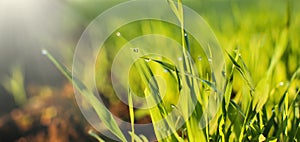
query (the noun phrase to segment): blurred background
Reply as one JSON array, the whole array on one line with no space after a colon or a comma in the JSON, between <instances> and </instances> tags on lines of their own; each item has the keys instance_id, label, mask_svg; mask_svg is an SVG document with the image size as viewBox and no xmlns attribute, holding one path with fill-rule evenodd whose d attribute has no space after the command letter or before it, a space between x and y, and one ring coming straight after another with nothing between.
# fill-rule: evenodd
<instances>
[{"instance_id":1,"label":"blurred background","mask_svg":"<svg viewBox=\"0 0 300 142\"><path fill-rule=\"evenodd\" d=\"M40 141L96 141L88 135L88 131L93 129L86 121L80 112L75 100L72 86L47 58L41 54L41 49L46 49L53 54L55 58L71 69L74 49L83 31L93 19L107 9L126 0L25 0L0 0L0 142L9 141L29 142ZM286 0L183 0L183 3L199 13L207 21L214 31L223 48L229 51L239 47L244 56L247 65L250 65L249 69L255 72L255 69L260 70L266 70L270 60L261 58L261 66L257 67L252 64L254 56L245 53L257 50L263 52L266 57L271 57L273 46L269 46L264 49L258 49L254 46L259 46L261 42L267 42L266 45L272 45L272 39L276 40L281 29L286 26L287 17L291 17L288 25L291 29L290 36L292 40L291 44L290 53L286 55L286 64L284 69L277 71L281 73L278 80L284 80L290 77L299 65L300 57L299 42L300 32L300 2L297 0L290 0L291 4L291 12L287 15ZM125 106L121 102L107 106L115 113L127 111L115 108ZM253 76L255 83L263 75L258 73ZM237 82L234 87L237 92L241 87ZM150 121L146 118L140 121Z\"/></svg>"}]
</instances>

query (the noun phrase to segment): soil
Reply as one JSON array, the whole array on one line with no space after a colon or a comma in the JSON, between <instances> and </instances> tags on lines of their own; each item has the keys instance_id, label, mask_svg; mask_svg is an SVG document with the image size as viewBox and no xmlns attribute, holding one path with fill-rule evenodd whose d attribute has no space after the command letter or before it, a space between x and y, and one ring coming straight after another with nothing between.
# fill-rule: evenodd
<instances>
[{"instance_id":1,"label":"soil","mask_svg":"<svg viewBox=\"0 0 300 142\"><path fill-rule=\"evenodd\" d=\"M97 141L86 133L93 128L86 122L77 106L73 93L73 89L71 84L67 83L62 89L58 89L47 87L40 86L36 85L29 85L28 88L27 93L30 94L28 101L22 106L13 105L12 98L1 98L0 103L3 104L11 104L6 107L1 104L0 127L0 142L14 142L12 141L21 142L66 142L70 141L75 142Z\"/></svg>"},{"instance_id":2,"label":"soil","mask_svg":"<svg viewBox=\"0 0 300 142\"><path fill-rule=\"evenodd\" d=\"M107 141L113 141L98 133L89 123L88 123L80 111L75 99L73 87L70 83L65 83L62 88L48 86L46 85L42 86L35 84L26 85L26 91L28 99L23 105L19 105L15 104L12 95L8 93L2 88L0 98L0 142L96 142L96 139L87 133L91 130L103 139ZM109 104L107 99L105 104L112 114L119 118L121 118L126 121L129 121L129 113L128 106L120 101L113 104ZM136 121L136 123L143 124L151 122L150 116L147 116Z\"/></svg>"}]
</instances>

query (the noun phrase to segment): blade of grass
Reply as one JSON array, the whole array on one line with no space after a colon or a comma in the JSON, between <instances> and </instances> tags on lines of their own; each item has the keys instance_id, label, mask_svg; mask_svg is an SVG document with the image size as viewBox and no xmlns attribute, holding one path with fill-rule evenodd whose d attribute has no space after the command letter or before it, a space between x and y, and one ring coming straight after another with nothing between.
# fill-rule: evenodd
<instances>
[{"instance_id":1,"label":"blade of grass","mask_svg":"<svg viewBox=\"0 0 300 142\"><path fill-rule=\"evenodd\" d=\"M132 136L131 140L132 138L132 142L143 142L143 140L137 135L133 133L135 132L130 132L128 133Z\"/></svg>"},{"instance_id":2,"label":"blade of grass","mask_svg":"<svg viewBox=\"0 0 300 142\"><path fill-rule=\"evenodd\" d=\"M131 134L131 138L132 142L134 142L135 139L134 135L135 136L134 121L134 117L135 119L134 114L133 105L132 94L129 88L128 97L129 112L130 116L131 128L132 129Z\"/></svg>"},{"instance_id":3,"label":"blade of grass","mask_svg":"<svg viewBox=\"0 0 300 142\"><path fill-rule=\"evenodd\" d=\"M199 77L189 73L185 72L183 73L178 70L176 66L165 62L153 59L150 59L150 60L158 63L161 64L161 65L169 70L176 72L176 74L178 74L190 77L194 79L198 80L212 88L215 92L220 92L213 83L207 80L203 79L202 79ZM177 77L180 83L180 79L178 75L177 76ZM146 58L144 59L148 59L150 58Z\"/></svg>"},{"instance_id":4,"label":"blade of grass","mask_svg":"<svg viewBox=\"0 0 300 142\"><path fill-rule=\"evenodd\" d=\"M254 91L254 89L251 77L249 72L246 68L245 64L243 62L243 65L240 65L226 50L226 52L232 62L236 67L236 68L241 75L243 79L244 79L251 91ZM240 55L239 57L238 54L240 53L237 53L237 56L241 59Z\"/></svg>"},{"instance_id":5,"label":"blade of grass","mask_svg":"<svg viewBox=\"0 0 300 142\"><path fill-rule=\"evenodd\" d=\"M118 125L113 116L110 112L103 104L99 102L98 98L94 95L92 91L86 89L86 88L82 82L78 80L74 79L73 81L71 72L62 64L53 57L48 51L44 49L42 52L60 71L73 85L91 105L93 107L101 121L102 121L107 128L121 140L124 141L126 141L126 139Z\"/></svg>"},{"instance_id":6,"label":"blade of grass","mask_svg":"<svg viewBox=\"0 0 300 142\"><path fill-rule=\"evenodd\" d=\"M88 133L89 135L93 137L99 142L106 142L98 136L93 130L89 130Z\"/></svg>"}]
</instances>

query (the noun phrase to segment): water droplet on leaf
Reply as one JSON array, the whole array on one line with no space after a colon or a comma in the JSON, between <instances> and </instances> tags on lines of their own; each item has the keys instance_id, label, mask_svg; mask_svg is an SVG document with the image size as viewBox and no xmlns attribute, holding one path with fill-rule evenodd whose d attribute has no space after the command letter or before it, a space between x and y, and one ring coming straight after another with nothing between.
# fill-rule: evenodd
<instances>
[{"instance_id":1,"label":"water droplet on leaf","mask_svg":"<svg viewBox=\"0 0 300 142\"><path fill-rule=\"evenodd\" d=\"M199 60L197 61L202 61L202 57L200 56L199 55L197 59Z\"/></svg>"},{"instance_id":2,"label":"water droplet on leaf","mask_svg":"<svg viewBox=\"0 0 300 142\"><path fill-rule=\"evenodd\" d=\"M146 62L150 62L152 60L148 58L145 59Z\"/></svg>"},{"instance_id":3,"label":"water droplet on leaf","mask_svg":"<svg viewBox=\"0 0 300 142\"><path fill-rule=\"evenodd\" d=\"M279 85L279 86L283 86L284 84L284 82L280 82Z\"/></svg>"},{"instance_id":4,"label":"water droplet on leaf","mask_svg":"<svg viewBox=\"0 0 300 142\"><path fill-rule=\"evenodd\" d=\"M41 53L44 55L48 54L48 51L44 49L40 51L42 52Z\"/></svg>"},{"instance_id":5,"label":"water droplet on leaf","mask_svg":"<svg viewBox=\"0 0 300 142\"><path fill-rule=\"evenodd\" d=\"M222 72L223 77L226 77L226 73L223 69Z\"/></svg>"},{"instance_id":6,"label":"water droplet on leaf","mask_svg":"<svg viewBox=\"0 0 300 142\"><path fill-rule=\"evenodd\" d=\"M133 52L138 53L139 51L139 49L137 48L133 48Z\"/></svg>"}]
</instances>

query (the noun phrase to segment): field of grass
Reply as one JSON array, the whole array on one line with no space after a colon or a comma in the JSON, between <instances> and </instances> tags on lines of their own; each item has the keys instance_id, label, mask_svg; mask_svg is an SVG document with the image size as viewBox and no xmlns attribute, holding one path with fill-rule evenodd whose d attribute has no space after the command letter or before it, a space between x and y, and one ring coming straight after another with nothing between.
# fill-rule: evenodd
<instances>
[{"instance_id":1,"label":"field of grass","mask_svg":"<svg viewBox=\"0 0 300 142\"><path fill-rule=\"evenodd\" d=\"M190 7L202 16L211 27L221 47L220 56L224 56L225 64L222 74L224 83L222 87L216 87L216 80L210 64L218 59L208 56L202 47L190 33L186 33L183 28L169 23L157 20L143 20L130 23L119 28L105 41L97 57L95 68L95 80L99 95L95 95L88 84L83 80L72 79L71 70L67 69L59 59L55 58L55 51L41 51L60 71L73 85L86 101L87 107L91 107L102 122L103 131L114 135L115 140L124 141L182 141L300 141L300 52L300 2L296 0L205 0L201 1L179 0L175 2L169 1L170 7L177 16L179 23L185 25L183 18L185 14L181 6L183 4ZM143 51L143 47L136 49L131 40L150 34L162 35L172 39L182 46L179 51L173 49L177 45L169 43L164 40L154 38L150 40L153 49L161 51L160 55L146 55L137 57L133 64L126 70L127 60L118 60L118 66L113 69L114 60L119 56L127 57ZM101 10L95 10L90 3L80 7L81 2L71 2L72 6L80 12L87 19L82 21L83 25L87 25ZM143 124L152 123L154 136L149 136L135 131L135 123ZM128 81L129 86L122 86L127 102L121 102L113 85L114 81L122 83ZM15 97L17 103L24 104L24 88L16 90L6 85L7 90L12 90L12 94L20 94ZM147 99L145 104L138 104L145 107L157 104L149 109L140 109L134 106L141 102L135 101L134 95ZM93 130L88 133L99 141L107 141L112 140L104 135ZM118 122L114 117L118 118L132 124L125 130L120 127ZM183 57L177 62L161 56L161 55L175 55L179 54ZM114 106L124 108L125 113L121 117L118 111L114 112L108 109ZM122 46L128 46L128 53L118 54ZM105 101L102 105L96 97L101 97ZM169 119L165 118L173 112L177 113ZM221 103L218 107L214 109L214 103ZM87 73L82 76L87 78L91 74ZM207 113L207 111L215 111L215 113ZM90 73L90 69L83 69ZM112 81L112 77L118 78ZM66 27L70 23L66 22ZM163 123L158 123L163 119Z\"/></svg>"},{"instance_id":2,"label":"field of grass","mask_svg":"<svg viewBox=\"0 0 300 142\"><path fill-rule=\"evenodd\" d=\"M173 38L183 46L183 63L178 66L164 58L156 55L145 55L136 60L129 72L128 78L125 71L120 75L129 80L128 96L131 124L148 114L152 121L156 138L160 141L195 141L199 140L214 141L298 141L300 133L298 130L299 126L299 83L300 72L299 59L300 55L299 46L299 22L296 18L300 11L296 7L296 1L278 1L272 5L271 1L232 1L188 2L184 3L199 11L212 27L223 49L222 53L226 58L226 71L222 72L226 80L225 89L216 91L214 77L209 68L210 63L215 59L204 56L200 45L181 28L161 21L147 20L135 22L122 27L106 41L97 59L96 72L96 81L99 92L108 99L111 104L119 102L110 81L110 74L113 61L121 47L138 36L150 34L158 34ZM221 105L214 117L204 113L208 102L208 98L212 95L219 95L218 91L224 94ZM158 105L143 113L143 109L133 109L132 94L148 97L149 101ZM169 0L171 7L181 24L184 25L181 15L184 14L181 8L181 0L178 5ZM167 50L161 50L161 55L165 55L169 52L173 52L171 46L158 39L153 39L157 46ZM104 125L120 139L124 140L126 136L122 134L118 126ZM145 136L134 133L134 126L132 126L130 139L141 142ZM168 119L163 123L157 123L172 111L178 111L179 115L172 119ZM199 124L202 116L212 120L203 127ZM189 117L189 104L196 98L196 105ZM175 124L179 119L183 119L185 124L179 127ZM178 103L179 96L184 99L184 103ZM98 115L103 117L106 113L98 111ZM168 128L168 131L162 131L158 128ZM160 76L164 82L153 76ZM205 7L209 4L213 5L209 9Z\"/></svg>"}]
</instances>

